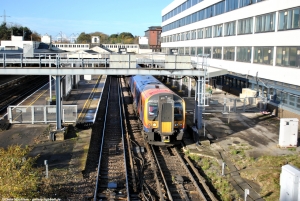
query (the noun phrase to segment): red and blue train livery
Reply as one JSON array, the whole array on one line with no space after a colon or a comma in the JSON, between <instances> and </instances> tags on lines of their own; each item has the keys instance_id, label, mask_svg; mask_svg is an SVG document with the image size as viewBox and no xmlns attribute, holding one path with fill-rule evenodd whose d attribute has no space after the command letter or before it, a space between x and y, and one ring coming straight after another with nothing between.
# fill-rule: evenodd
<instances>
[{"instance_id":1,"label":"red and blue train livery","mask_svg":"<svg viewBox=\"0 0 300 201\"><path fill-rule=\"evenodd\" d=\"M143 130L142 130L144 138L149 144L158 145L168 146L172 146L179 143L182 139L185 125L185 103L183 99L152 76L144 75L135 75L137 76L132 76L127 79L129 85L132 93L134 104L135 109L143 125Z\"/></svg>"}]
</instances>

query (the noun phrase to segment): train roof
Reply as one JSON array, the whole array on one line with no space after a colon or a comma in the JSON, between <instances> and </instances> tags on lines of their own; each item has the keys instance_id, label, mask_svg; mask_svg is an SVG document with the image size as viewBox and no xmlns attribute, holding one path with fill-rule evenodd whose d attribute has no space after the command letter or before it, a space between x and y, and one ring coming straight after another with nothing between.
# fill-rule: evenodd
<instances>
[{"instance_id":1,"label":"train roof","mask_svg":"<svg viewBox=\"0 0 300 201\"><path fill-rule=\"evenodd\" d=\"M133 76L134 81L136 82L136 86L141 90L139 91L144 91L150 89L160 88L160 89L164 88L168 89L168 88L155 78L153 76L149 75L135 75L137 76Z\"/></svg>"},{"instance_id":2,"label":"train roof","mask_svg":"<svg viewBox=\"0 0 300 201\"><path fill-rule=\"evenodd\" d=\"M133 76L133 78L136 83L137 88L143 93L145 98L158 94L165 93L169 93L177 95L175 93L151 75L135 75L137 76Z\"/></svg>"}]
</instances>

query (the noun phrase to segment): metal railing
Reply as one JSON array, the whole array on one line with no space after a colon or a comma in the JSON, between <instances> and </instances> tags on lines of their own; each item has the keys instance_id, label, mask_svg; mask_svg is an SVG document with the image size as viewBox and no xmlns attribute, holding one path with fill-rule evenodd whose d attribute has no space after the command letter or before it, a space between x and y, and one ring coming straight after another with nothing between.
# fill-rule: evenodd
<instances>
[{"instance_id":1,"label":"metal railing","mask_svg":"<svg viewBox=\"0 0 300 201\"><path fill-rule=\"evenodd\" d=\"M36 106L38 105L34 105L32 106L10 106L7 108L8 112L8 118L9 122L13 124L22 123L29 123L33 124L38 123L52 123L56 122L56 105L44 105ZM72 123L76 122L77 118L77 105L63 105L62 108L62 122L68 123Z\"/></svg>"}]
</instances>

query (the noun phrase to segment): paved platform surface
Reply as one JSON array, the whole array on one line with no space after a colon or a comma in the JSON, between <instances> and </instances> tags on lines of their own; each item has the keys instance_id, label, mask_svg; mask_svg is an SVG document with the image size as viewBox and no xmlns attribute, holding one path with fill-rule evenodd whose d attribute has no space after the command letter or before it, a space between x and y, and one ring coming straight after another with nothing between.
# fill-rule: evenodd
<instances>
[{"instance_id":1,"label":"paved platform surface","mask_svg":"<svg viewBox=\"0 0 300 201\"><path fill-rule=\"evenodd\" d=\"M91 134L91 129L85 130L79 130L75 131L71 134L66 136L64 141L51 141L49 138L49 131L56 129L56 124L12 124L10 129L0 132L0 146L5 148L11 145L31 146L33 148L30 154L32 156L40 155L40 156L37 162L37 166L44 166L44 160L48 160L49 168L50 170L55 168L76 167L81 176L81 171L83 171L85 167L85 163L87 156L87 151L89 147ZM99 76L94 76L92 80L80 80L76 89L72 90L67 98L63 102L64 105L77 105L77 111L78 115L82 112L87 100L93 90L96 96L90 103L90 108L87 112L85 121L92 121L97 110L99 99L101 96L103 86L104 87L106 76L102 77L99 84L95 87L97 80ZM49 86L48 84L23 101L20 105L46 105L46 98L49 97ZM55 87L53 84L52 89L52 95L55 96Z\"/></svg>"}]
</instances>

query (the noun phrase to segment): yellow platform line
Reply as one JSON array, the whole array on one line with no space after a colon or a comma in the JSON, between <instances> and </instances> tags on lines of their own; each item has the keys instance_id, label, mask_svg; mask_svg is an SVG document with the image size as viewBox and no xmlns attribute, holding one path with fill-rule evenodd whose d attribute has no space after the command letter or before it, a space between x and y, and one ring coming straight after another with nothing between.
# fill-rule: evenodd
<instances>
[{"instance_id":1,"label":"yellow platform line","mask_svg":"<svg viewBox=\"0 0 300 201\"><path fill-rule=\"evenodd\" d=\"M96 90L96 85L99 83L102 76L99 76L95 85L93 88L91 93L90 94L88 99L86 100L84 105L81 111L78 116L78 120L79 120L81 121L84 116L83 117L83 113L85 113L85 110L89 108L91 102L91 98L90 98L92 94L94 94Z\"/></svg>"}]
</instances>

